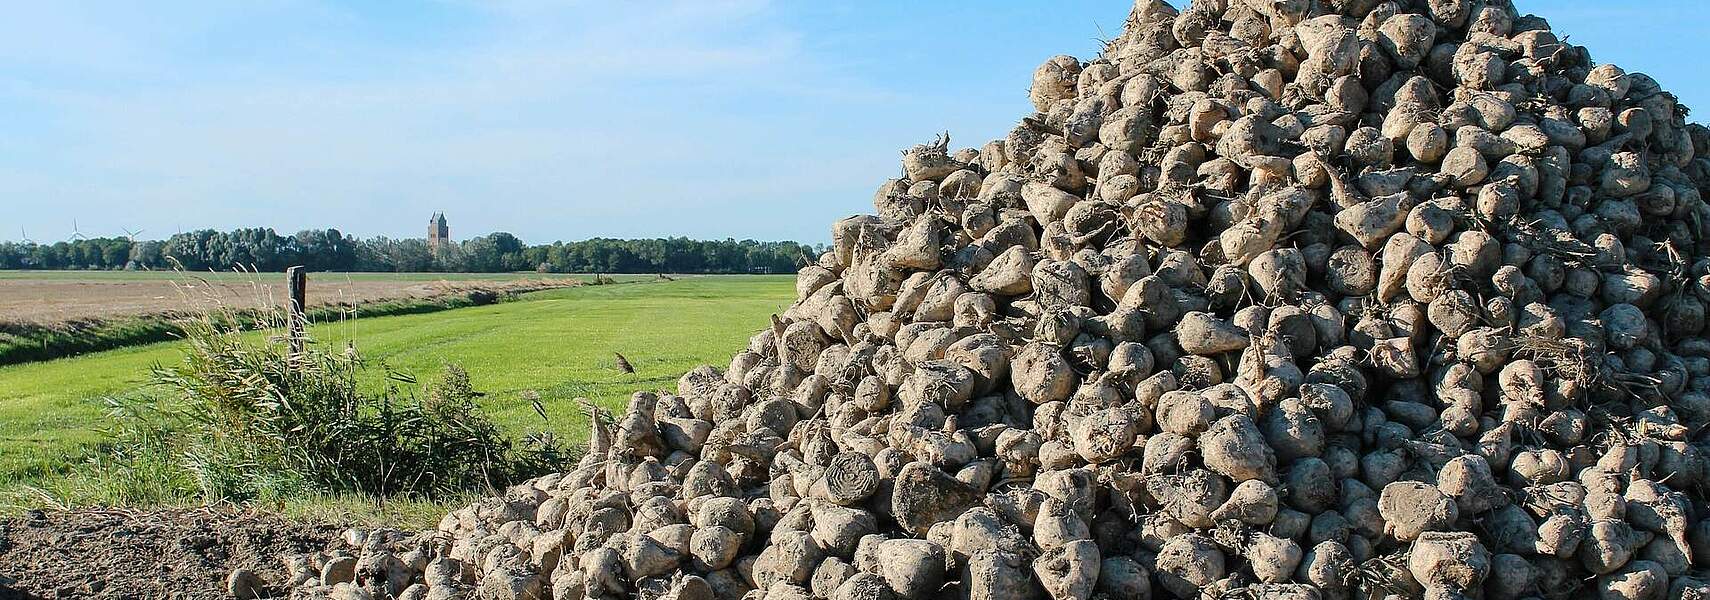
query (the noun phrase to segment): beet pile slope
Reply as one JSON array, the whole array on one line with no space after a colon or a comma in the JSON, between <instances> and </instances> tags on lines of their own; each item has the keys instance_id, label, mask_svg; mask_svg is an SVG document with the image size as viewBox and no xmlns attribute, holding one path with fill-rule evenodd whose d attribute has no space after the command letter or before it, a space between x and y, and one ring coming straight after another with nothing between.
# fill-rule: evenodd
<instances>
[{"instance_id":1,"label":"beet pile slope","mask_svg":"<svg viewBox=\"0 0 1710 600\"><path fill-rule=\"evenodd\" d=\"M1710 134L1649 77L1601 64L1504 0L1204 0L1180 11L1156 0L1140 0L1099 59L1049 58L1032 76L1030 114L1005 139L953 153L945 139L904 152L901 177L880 185L875 213L834 223L834 249L798 274L798 299L722 371L707 366L683 375L674 394L637 394L622 415L599 422L581 465L447 515L438 532L403 538L376 536L347 558L301 557L293 597L542 598L800 599L1377 598L1704 598L1710 587L1698 570L1710 561L1705 428L1710 419L1710 339L1705 339L1710 213L1699 191L1710 172Z\"/></svg>"}]
</instances>

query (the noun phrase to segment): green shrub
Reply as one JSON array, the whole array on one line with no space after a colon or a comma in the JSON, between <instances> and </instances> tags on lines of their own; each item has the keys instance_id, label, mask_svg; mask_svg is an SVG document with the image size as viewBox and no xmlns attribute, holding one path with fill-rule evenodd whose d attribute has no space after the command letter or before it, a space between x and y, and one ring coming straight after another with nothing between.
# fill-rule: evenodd
<instances>
[{"instance_id":1,"label":"green shrub","mask_svg":"<svg viewBox=\"0 0 1710 600\"><path fill-rule=\"evenodd\" d=\"M186 352L181 363L154 367L151 378L157 393L110 400L114 456L134 458L138 464L166 459L184 472L207 500L268 501L311 493L353 492L377 496L430 496L497 487L556 469L571 460L549 437L535 436L513 441L480 411L466 372L453 364L424 386L410 374L388 371L385 389L365 390L358 384L369 367L350 346L340 351L307 341L299 353L279 334L260 339L242 335L236 320L212 314L185 323Z\"/></svg>"}]
</instances>

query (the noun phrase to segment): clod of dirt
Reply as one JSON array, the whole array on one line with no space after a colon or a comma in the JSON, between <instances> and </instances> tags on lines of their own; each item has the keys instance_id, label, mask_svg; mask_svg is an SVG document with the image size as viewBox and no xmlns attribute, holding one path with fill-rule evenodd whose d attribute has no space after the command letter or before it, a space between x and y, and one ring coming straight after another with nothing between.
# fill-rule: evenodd
<instances>
[{"instance_id":1,"label":"clod of dirt","mask_svg":"<svg viewBox=\"0 0 1710 600\"><path fill-rule=\"evenodd\" d=\"M329 548L339 535L341 527L291 522L277 517L220 509L153 511L87 510L32 512L21 517L0 519L0 598L256 598L282 596L287 591L286 564L279 559L283 555L318 552Z\"/></svg>"}]
</instances>

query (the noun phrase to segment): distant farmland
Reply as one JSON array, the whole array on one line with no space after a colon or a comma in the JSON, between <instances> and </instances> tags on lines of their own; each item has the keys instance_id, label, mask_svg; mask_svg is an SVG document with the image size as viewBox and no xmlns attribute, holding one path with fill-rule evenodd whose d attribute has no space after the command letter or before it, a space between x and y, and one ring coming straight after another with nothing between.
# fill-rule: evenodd
<instances>
[{"instance_id":1,"label":"distant farmland","mask_svg":"<svg viewBox=\"0 0 1710 600\"><path fill-rule=\"evenodd\" d=\"M0 322L45 325L91 319L107 319L199 309L218 303L237 308L253 308L264 304L276 307L284 301L284 275L275 273L136 271L0 271ZM476 274L454 273L311 273L308 302L313 306L431 298L483 289L502 292L512 288L531 289L591 280L591 276L563 274L505 273ZM619 280L649 279L653 276L620 276Z\"/></svg>"}]
</instances>

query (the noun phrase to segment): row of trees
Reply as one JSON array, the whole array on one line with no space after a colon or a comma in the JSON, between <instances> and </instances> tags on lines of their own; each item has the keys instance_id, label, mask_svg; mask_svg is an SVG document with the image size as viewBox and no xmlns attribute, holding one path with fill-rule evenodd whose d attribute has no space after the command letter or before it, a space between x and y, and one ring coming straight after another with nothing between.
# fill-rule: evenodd
<instances>
[{"instance_id":1,"label":"row of trees","mask_svg":"<svg viewBox=\"0 0 1710 600\"><path fill-rule=\"evenodd\" d=\"M498 272L521 271L619 273L704 273L791 272L824 250L807 244L732 239L708 241L674 238L625 240L604 238L530 246L510 233L499 232L455 243L444 243L432 248L421 238L400 239L381 237L358 239L333 229L301 231L287 237L267 228L244 228L228 232L201 230L177 234L165 240L134 241L124 238L86 238L49 244L0 242L0 269L87 270L146 269L225 270L240 267L266 272L281 271L287 266L303 265L317 271L446 272Z\"/></svg>"}]
</instances>

